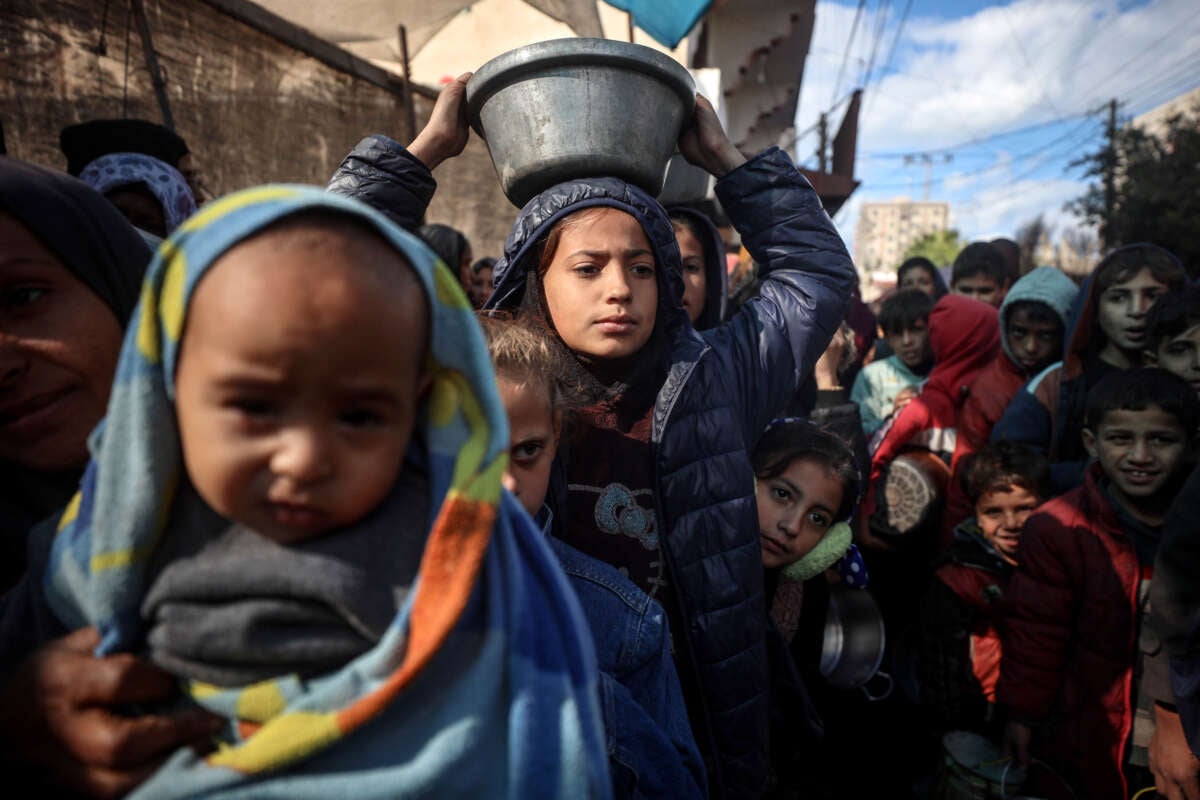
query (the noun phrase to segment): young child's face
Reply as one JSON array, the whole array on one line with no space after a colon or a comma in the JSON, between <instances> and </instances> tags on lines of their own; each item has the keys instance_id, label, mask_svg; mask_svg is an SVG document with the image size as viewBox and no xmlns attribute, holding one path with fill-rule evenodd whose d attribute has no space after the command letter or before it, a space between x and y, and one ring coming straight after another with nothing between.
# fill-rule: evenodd
<instances>
[{"instance_id":1,"label":"young child's face","mask_svg":"<svg viewBox=\"0 0 1200 800\"><path fill-rule=\"evenodd\" d=\"M1175 337L1162 340L1155 351L1153 361L1160 367L1182 378L1190 384L1200 394L1200 325L1195 325Z\"/></svg>"},{"instance_id":2,"label":"young child's face","mask_svg":"<svg viewBox=\"0 0 1200 800\"><path fill-rule=\"evenodd\" d=\"M658 289L654 257L645 232L633 216L610 207L588 210L564 230L543 280L546 301L553 324L564 343L574 352L600 359L620 359L636 353L651 337L656 319Z\"/></svg>"},{"instance_id":3,"label":"young child's face","mask_svg":"<svg viewBox=\"0 0 1200 800\"><path fill-rule=\"evenodd\" d=\"M912 289L919 289L931 297L933 297L936 291L936 285L932 274L924 268L916 267L912 267L905 272L898 286L899 290Z\"/></svg>"},{"instance_id":4,"label":"young child's face","mask_svg":"<svg viewBox=\"0 0 1200 800\"><path fill-rule=\"evenodd\" d=\"M899 331L895 331L884 334L886 341L903 364L911 368L919 366L928 360L931 355L927 322L918 320L912 326Z\"/></svg>"},{"instance_id":5,"label":"young child's face","mask_svg":"<svg viewBox=\"0 0 1200 800\"><path fill-rule=\"evenodd\" d=\"M1007 286L998 282L992 277L982 274L959 278L954 282L951 288L954 293L973 298L999 308L1007 292Z\"/></svg>"},{"instance_id":6,"label":"young child's face","mask_svg":"<svg viewBox=\"0 0 1200 800\"><path fill-rule=\"evenodd\" d=\"M1053 322L1039 321L1032 316L1027 308L1018 308L1009 315L1007 323L1006 334L1009 349L1016 358L1021 369L1028 374L1038 372L1059 358L1062 350L1062 326Z\"/></svg>"},{"instance_id":7,"label":"young child's face","mask_svg":"<svg viewBox=\"0 0 1200 800\"><path fill-rule=\"evenodd\" d=\"M1146 315L1156 299L1168 290L1168 286L1156 279L1147 267L1125 280L1114 282L1101 294L1097 307L1097 322L1109 345L1127 352L1134 352L1146 347L1147 338Z\"/></svg>"},{"instance_id":8,"label":"young child's face","mask_svg":"<svg viewBox=\"0 0 1200 800\"><path fill-rule=\"evenodd\" d=\"M703 311L706 298L706 278L703 249L698 239L686 225L675 225L675 231L681 257L684 292L682 304L690 319L694 323Z\"/></svg>"},{"instance_id":9,"label":"young child's face","mask_svg":"<svg viewBox=\"0 0 1200 800\"><path fill-rule=\"evenodd\" d=\"M1025 521L1042 501L1036 494L1023 487L1012 485L1007 490L985 492L975 504L975 516L984 538L1009 560L1015 562L1022 530Z\"/></svg>"},{"instance_id":10,"label":"young child's face","mask_svg":"<svg viewBox=\"0 0 1200 800\"><path fill-rule=\"evenodd\" d=\"M424 363L429 322L425 296L408 264L385 244L355 230L297 227L269 230L232 248L213 266L192 295L177 372L176 406L185 466L196 491L217 512L283 544L299 542L354 523L378 506L396 481L425 386Z\"/></svg>"},{"instance_id":11,"label":"young child's face","mask_svg":"<svg viewBox=\"0 0 1200 800\"><path fill-rule=\"evenodd\" d=\"M482 268L477 272L472 273L468 292L470 300L474 308L481 308L490 295L492 288L493 268Z\"/></svg>"},{"instance_id":12,"label":"young child's face","mask_svg":"<svg viewBox=\"0 0 1200 800\"><path fill-rule=\"evenodd\" d=\"M1145 501L1155 498L1181 467L1190 453L1190 435L1177 418L1156 405L1142 410L1115 410L1107 412L1095 431L1084 429L1083 440L1089 454L1099 462L1104 473L1111 482L1112 489L1127 506L1138 507Z\"/></svg>"},{"instance_id":13,"label":"young child's face","mask_svg":"<svg viewBox=\"0 0 1200 800\"><path fill-rule=\"evenodd\" d=\"M835 515L843 500L843 485L837 476L822 463L804 458L797 458L790 462L787 468L775 477L757 479L756 495L764 568L777 568L793 563L814 549L836 520Z\"/></svg>"},{"instance_id":14,"label":"young child's face","mask_svg":"<svg viewBox=\"0 0 1200 800\"><path fill-rule=\"evenodd\" d=\"M508 416L508 469L504 474L504 488L509 490L531 516L536 516L546 501L546 490L550 485L550 469L554 462L554 455L558 450L558 422L547 386L509 378L500 373L495 379L500 391L500 399Z\"/></svg>"}]
</instances>

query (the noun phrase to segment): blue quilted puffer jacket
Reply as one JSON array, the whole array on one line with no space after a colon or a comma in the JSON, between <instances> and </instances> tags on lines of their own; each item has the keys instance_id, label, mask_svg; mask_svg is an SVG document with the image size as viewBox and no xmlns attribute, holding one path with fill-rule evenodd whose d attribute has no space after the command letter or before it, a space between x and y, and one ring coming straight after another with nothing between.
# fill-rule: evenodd
<instances>
[{"instance_id":1,"label":"blue quilted puffer jacket","mask_svg":"<svg viewBox=\"0 0 1200 800\"><path fill-rule=\"evenodd\" d=\"M790 403L845 316L855 278L852 260L814 190L783 151L773 147L724 176L716 184L717 197L760 269L761 291L733 319L701 333L694 330L681 306L680 257L673 230L662 206L642 190L613 177L561 183L534 198L521 210L493 272L495 288L487 307L517 309L522 303L528 269L536 269L541 240L559 219L584 207L607 206L629 212L641 222L654 250L660 280L657 335L664 336L665 380L658 393L652 420L660 539L687 628L673 636L705 699L701 715L693 714L696 738L709 763L709 789L713 797L748 798L761 796L768 771L769 681L762 563L750 452L764 427ZM329 189L360 198L404 223L419 218L434 186L428 171L392 141L378 136L367 138L343 163ZM565 503L567 487L551 483L550 502ZM556 518L566 519L566 507L553 508Z\"/></svg>"},{"instance_id":2,"label":"blue quilted puffer jacket","mask_svg":"<svg viewBox=\"0 0 1200 800\"><path fill-rule=\"evenodd\" d=\"M534 198L521 211L494 271L495 290L487 306L516 309L522 303L528 269L536 269L540 241L559 219L582 208L607 205L635 215L648 235L659 267L659 331L669 342L663 349L667 377L658 394L652 419L661 542L688 630L675 633L676 645L687 649L681 665L690 664L704 696L706 730L696 732L703 749L706 738L714 796L757 797L767 774L768 674L761 554L750 452L766 424L790 402L845 315L854 279L853 263L813 189L781 150L771 149L726 175L716 185L717 197L762 271L762 292L732 320L698 334L681 308L680 258L673 229L663 208L646 193L618 179L592 179L563 183ZM567 493L551 490L561 503Z\"/></svg>"}]
</instances>

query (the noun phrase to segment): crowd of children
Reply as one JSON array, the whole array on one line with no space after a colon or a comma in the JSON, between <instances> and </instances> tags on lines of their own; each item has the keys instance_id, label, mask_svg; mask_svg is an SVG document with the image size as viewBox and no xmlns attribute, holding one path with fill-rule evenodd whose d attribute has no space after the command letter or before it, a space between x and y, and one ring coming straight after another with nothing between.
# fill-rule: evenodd
<instances>
[{"instance_id":1,"label":"crowd of children","mask_svg":"<svg viewBox=\"0 0 1200 800\"><path fill-rule=\"evenodd\" d=\"M944 273L926 258L907 259L874 318L857 296L854 265L813 189L779 148L747 157L731 144L704 98L678 141L681 153L716 177L715 194L755 266L751 288L729 298L724 244L714 223L692 208L665 208L640 188L616 178L584 178L549 187L521 209L500 257L479 259L454 227L420 224L436 186L431 170L464 149L466 75L443 89L429 123L408 147L376 134L353 149L326 187L259 186L200 204L173 157L126 136L76 165L83 181L0 158L0 367L6 593L0 606L0 730L8 763L32 780L87 796L796 798L950 797L945 735L964 731L993 742L1010 787L1044 798L1200 797L1196 676L1190 609L1199 604L1195 504L1200 405L1200 296L1195 269L1154 244L1131 244L1108 253L1081 286L1053 266L1019 265L1012 241L972 242Z\"/></svg>"}]
</instances>

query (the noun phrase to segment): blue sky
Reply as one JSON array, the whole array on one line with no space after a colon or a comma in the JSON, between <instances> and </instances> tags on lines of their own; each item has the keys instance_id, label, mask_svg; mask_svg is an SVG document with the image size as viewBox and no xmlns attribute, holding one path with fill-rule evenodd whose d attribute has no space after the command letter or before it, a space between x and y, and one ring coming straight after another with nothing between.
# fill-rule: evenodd
<instances>
[{"instance_id":1,"label":"blue sky","mask_svg":"<svg viewBox=\"0 0 1200 800\"><path fill-rule=\"evenodd\" d=\"M858 2L817 0L815 26L798 105L795 129L803 134L793 149L798 161L815 166L816 132L803 133L855 86L867 81L859 127L857 175L863 184L834 220L851 246L861 202L905 196L922 200L929 174L928 199L951 202L951 223L966 240L1013 234L1018 226L1041 213L1058 231L1081 224L1062 205L1084 190L1087 181L1069 162L1101 145L1108 99L1120 100L1119 117L1130 118L1200 85L1200 5L1193 0L1020 0L1004 3L969 0L866 0L851 39ZM840 106L830 114L831 136L842 116Z\"/></svg>"}]
</instances>

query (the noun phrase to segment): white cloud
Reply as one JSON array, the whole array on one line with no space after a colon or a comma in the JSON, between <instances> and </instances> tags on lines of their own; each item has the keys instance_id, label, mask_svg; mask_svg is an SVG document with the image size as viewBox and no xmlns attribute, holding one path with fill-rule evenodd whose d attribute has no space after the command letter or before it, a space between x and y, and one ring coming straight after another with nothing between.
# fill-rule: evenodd
<instances>
[{"instance_id":1,"label":"white cloud","mask_svg":"<svg viewBox=\"0 0 1200 800\"><path fill-rule=\"evenodd\" d=\"M838 218L843 235L852 242L859 203L909 193L921 197L928 168L919 157L909 164L885 154L931 151L1094 110L1114 96L1123 102L1122 114L1138 114L1196 85L1200 70L1200 19L1193 0L1157 0L1131 8L1116 0L1018 0L1013 3L988 7L956 20L910 15L887 73L868 85L859 127L857 177L864 183ZM1083 182L1063 173L1067 163L1097 145L1101 120L1079 120L1057 126L1048 126L1023 136L993 140L974 149L956 149L949 164L936 153L929 167L931 199L950 201L961 233L968 238L1002 234L1041 211L1064 224L1074 222L1060 210L1063 202L1083 192ZM857 5L820 2L796 120L798 130L806 129L831 102ZM878 29L875 13L863 13L837 92L840 98L864 77ZM878 75L890 51L898 20L894 10L876 49L874 71ZM815 135L808 135L797 146L802 162L816 145ZM840 121L840 110L830 118L831 134Z\"/></svg>"}]
</instances>

